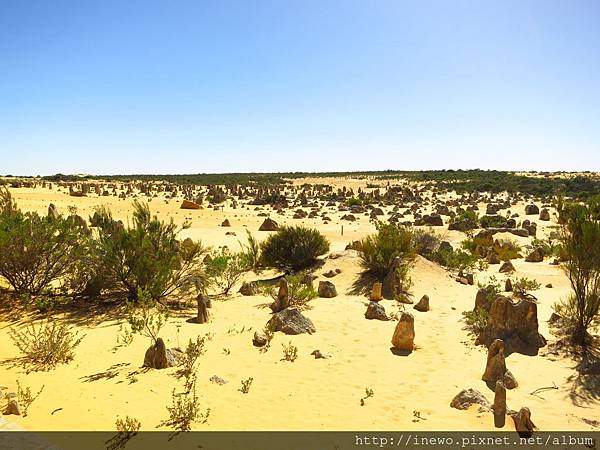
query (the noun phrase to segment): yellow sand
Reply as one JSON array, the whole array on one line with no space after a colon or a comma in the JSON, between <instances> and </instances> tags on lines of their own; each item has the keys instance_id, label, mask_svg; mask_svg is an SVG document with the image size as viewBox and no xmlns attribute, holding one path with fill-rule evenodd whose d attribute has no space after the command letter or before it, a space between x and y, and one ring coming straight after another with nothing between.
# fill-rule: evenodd
<instances>
[{"instance_id":1,"label":"yellow sand","mask_svg":"<svg viewBox=\"0 0 600 450\"><path fill-rule=\"evenodd\" d=\"M412 292L416 301L425 293L430 296L431 312L421 313L407 307L415 316L417 350L405 357L394 355L390 350L395 321L365 320L366 298L346 294L361 269L355 252L349 250L336 259L328 259L318 275L337 267L343 272L332 279L340 295L332 299L316 298L304 314L314 322L317 332L312 335L287 336L277 333L268 352L262 353L251 344L254 331L262 329L269 318L268 297L243 297L237 293L230 299L213 301L211 323L200 325L185 322L195 311L175 313L161 333L168 346L184 346L188 339L207 333L214 334L198 367L198 392L202 407L212 410L207 423L193 426L200 430L493 430L492 415L449 408L450 400L463 388L476 388L493 401L493 394L481 380L486 358L485 348L475 346L463 327L461 312L473 308L477 287L458 284L445 269L419 257L411 273L414 284ZM46 386L39 399L31 406L28 417L5 417L16 424L32 430L115 430L115 418L129 416L139 419L143 429L152 430L166 416L172 390L180 391L182 382L175 377L176 369L144 371L140 368L149 340L137 335L131 345L117 348L117 335L124 318L109 315L65 317L84 337L73 361L48 372L25 373L21 368L0 364L0 384L16 390L16 379L36 392L42 385ZM530 407L533 421L542 430L589 430L593 428L582 419L600 420L600 407L576 386L575 361L558 357L512 355L506 360L520 387L508 392L508 408ZM223 212L210 210L180 211L179 200L152 199L150 210L163 219L172 217L178 224L191 217L192 227L182 233L216 247L226 245L235 250L247 228L262 240L268 233L256 231L263 219L253 207L233 209L228 203ZM65 215L69 205L76 206L78 214L87 218L98 204L107 204L116 218L125 219L131 214L131 200L118 200L114 197L69 197L64 190L28 189L11 190L20 208L46 213L50 201ZM540 331L550 342L554 339L545 323L552 311L552 304L569 293L568 281L560 268L544 263L526 263L521 259L513 262L519 275L537 279L543 286L551 281L554 287L538 290ZM301 223L319 228L331 241L331 252L343 251L347 243L375 230L365 215L356 223L340 222L338 209L329 207L333 222L324 226L321 219L293 220L289 209L284 216L270 213L279 223ZM2 360L20 356L8 335L9 326L20 326L32 319L7 314L0 318L0 353ZM308 181L356 187L365 186L366 180L317 179ZM295 362L282 361L282 343L298 346L299 356ZM461 233L449 231L438 228L455 245L465 236ZM486 272L476 273L476 280L484 280L497 272L499 266L491 266ZM254 378L249 394L239 392L242 379ZM388 314L400 308L394 301L382 301ZM215 374L229 381L223 387L208 381ZM555 384L559 387L534 396L531 391ZM316 348L330 358L317 360L310 354ZM375 395L359 405L367 387L373 390ZM231 221L232 228L218 227L226 217ZM541 234L548 223L536 220ZM224 235L228 231L236 231L237 237ZM506 429L513 429L512 421L508 419ZM516 210L523 218L523 204ZM339 235L344 223L344 236Z\"/></svg>"}]
</instances>

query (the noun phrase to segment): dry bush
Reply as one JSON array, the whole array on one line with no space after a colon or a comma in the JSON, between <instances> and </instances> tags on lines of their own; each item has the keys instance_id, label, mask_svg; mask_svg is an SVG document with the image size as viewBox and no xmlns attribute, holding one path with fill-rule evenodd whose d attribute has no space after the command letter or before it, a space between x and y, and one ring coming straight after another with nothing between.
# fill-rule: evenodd
<instances>
[{"instance_id":1,"label":"dry bush","mask_svg":"<svg viewBox=\"0 0 600 450\"><path fill-rule=\"evenodd\" d=\"M241 381L241 385L240 389L237 389L241 392L245 394L247 394L249 391L253 381L253 377L249 377L248 379L244 380Z\"/></svg>"},{"instance_id":2,"label":"dry bush","mask_svg":"<svg viewBox=\"0 0 600 450\"><path fill-rule=\"evenodd\" d=\"M288 345L282 344L283 348L283 356L282 360L286 361L293 362L297 359L298 355L298 349L297 347L292 345L291 340Z\"/></svg>"},{"instance_id":3,"label":"dry bush","mask_svg":"<svg viewBox=\"0 0 600 450\"><path fill-rule=\"evenodd\" d=\"M24 387L20 384L19 380L16 381L17 387L17 398L20 405L22 409L22 414L25 418L28 414L28 410L32 403L37 399L44 389L45 385L44 384L34 396L29 386Z\"/></svg>"},{"instance_id":4,"label":"dry bush","mask_svg":"<svg viewBox=\"0 0 600 450\"><path fill-rule=\"evenodd\" d=\"M20 331L14 328L9 329L9 335L17 347L24 355L21 360L26 369L35 371L42 370L42 371L49 370L60 364L67 363L74 358L74 350L81 342L84 336L79 336L77 332L73 332L66 324L53 320L48 319L37 326L33 323L27 326L24 330Z\"/></svg>"},{"instance_id":5,"label":"dry bush","mask_svg":"<svg viewBox=\"0 0 600 450\"><path fill-rule=\"evenodd\" d=\"M183 393L177 394L173 389L172 396L172 402L171 406L166 406L169 413L169 418L161 422L157 427L168 426L178 431L185 432L190 431L193 423L206 423L210 414L210 408L201 413L199 400L196 391L196 376L192 375L191 389Z\"/></svg>"}]
</instances>

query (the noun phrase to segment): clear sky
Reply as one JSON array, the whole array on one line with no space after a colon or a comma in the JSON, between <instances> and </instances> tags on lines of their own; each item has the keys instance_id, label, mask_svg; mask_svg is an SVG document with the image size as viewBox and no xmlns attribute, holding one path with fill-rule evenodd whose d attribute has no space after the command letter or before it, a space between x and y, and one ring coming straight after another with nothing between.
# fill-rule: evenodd
<instances>
[{"instance_id":1,"label":"clear sky","mask_svg":"<svg viewBox=\"0 0 600 450\"><path fill-rule=\"evenodd\" d=\"M155 1L151 0L53 1L0 0L0 174L46 175L59 172L101 174L479 168L545 170L600 170L600 1L562 0L443 1L391 0Z\"/></svg>"}]
</instances>

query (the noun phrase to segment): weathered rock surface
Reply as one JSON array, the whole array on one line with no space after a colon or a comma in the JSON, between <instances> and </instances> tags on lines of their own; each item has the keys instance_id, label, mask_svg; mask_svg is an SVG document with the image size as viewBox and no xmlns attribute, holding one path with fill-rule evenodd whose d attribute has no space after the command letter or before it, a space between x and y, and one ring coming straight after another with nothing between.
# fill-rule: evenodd
<instances>
[{"instance_id":1,"label":"weathered rock surface","mask_svg":"<svg viewBox=\"0 0 600 450\"><path fill-rule=\"evenodd\" d=\"M148 348L145 355L143 366L146 367L158 369L162 369L178 365L180 360L183 355L182 351L178 349L167 349L162 338L158 338L155 343Z\"/></svg>"},{"instance_id":2,"label":"weathered rock surface","mask_svg":"<svg viewBox=\"0 0 600 450\"><path fill-rule=\"evenodd\" d=\"M393 334L392 341L392 346L396 349L408 351L414 351L414 346L415 331L414 326L414 318L411 313L402 312Z\"/></svg>"},{"instance_id":3,"label":"weathered rock surface","mask_svg":"<svg viewBox=\"0 0 600 450\"><path fill-rule=\"evenodd\" d=\"M267 218L263 221L263 222L259 228L259 231L278 231L279 229L279 225L273 219Z\"/></svg>"},{"instance_id":4,"label":"weathered rock surface","mask_svg":"<svg viewBox=\"0 0 600 450\"><path fill-rule=\"evenodd\" d=\"M192 201L188 200L183 200L181 205L180 208L181 209L187 209L196 210L201 209L201 206L198 204Z\"/></svg>"},{"instance_id":5,"label":"weathered rock surface","mask_svg":"<svg viewBox=\"0 0 600 450\"><path fill-rule=\"evenodd\" d=\"M289 307L274 314L266 325L273 331L280 331L288 335L295 335L305 333L311 334L316 332L313 322L308 318L301 314L301 312L295 307Z\"/></svg>"},{"instance_id":6,"label":"weathered rock surface","mask_svg":"<svg viewBox=\"0 0 600 450\"><path fill-rule=\"evenodd\" d=\"M285 309L289 306L289 289L287 280L284 278L282 278L279 283L278 294L274 301L270 306L271 310L276 313L281 311Z\"/></svg>"},{"instance_id":7,"label":"weathered rock surface","mask_svg":"<svg viewBox=\"0 0 600 450\"><path fill-rule=\"evenodd\" d=\"M461 410L465 410L476 404L480 405L481 409L487 411L491 411L491 405L485 396L481 392L471 388L460 391L453 399L450 404L451 407Z\"/></svg>"},{"instance_id":8,"label":"weathered rock surface","mask_svg":"<svg viewBox=\"0 0 600 450\"><path fill-rule=\"evenodd\" d=\"M507 353L517 352L525 354L537 354L538 349L546 345L546 340L538 331L537 304L532 300L524 298L515 303L509 298L498 294L494 299L483 289L478 292L475 302L475 311L482 307L487 313L488 318L486 327L479 336L479 341L488 346L496 339L502 339Z\"/></svg>"},{"instance_id":9,"label":"weathered rock surface","mask_svg":"<svg viewBox=\"0 0 600 450\"><path fill-rule=\"evenodd\" d=\"M259 288L256 282L250 281L252 282L244 282L240 288L239 292L243 295L245 296L249 296L258 295L259 293Z\"/></svg>"},{"instance_id":10,"label":"weathered rock surface","mask_svg":"<svg viewBox=\"0 0 600 450\"><path fill-rule=\"evenodd\" d=\"M483 375L482 380L487 382L489 386L495 386L497 381L501 381L507 389L512 389L517 387L518 385L517 381L507 368L506 365L504 351L504 342L499 339L495 339L488 349L487 361L485 370Z\"/></svg>"},{"instance_id":11,"label":"weathered rock surface","mask_svg":"<svg viewBox=\"0 0 600 450\"><path fill-rule=\"evenodd\" d=\"M413 308L418 311L423 312L428 312L430 308L429 303L429 299L428 295L423 295L423 296L419 301Z\"/></svg>"},{"instance_id":12,"label":"weathered rock surface","mask_svg":"<svg viewBox=\"0 0 600 450\"><path fill-rule=\"evenodd\" d=\"M327 298L332 298L337 296L337 291L335 286L332 282L328 281L319 281L318 288L318 293L320 297Z\"/></svg>"},{"instance_id":13,"label":"weathered rock surface","mask_svg":"<svg viewBox=\"0 0 600 450\"><path fill-rule=\"evenodd\" d=\"M380 320L385 321L389 320L386 313L384 308L379 302L371 301L367 307L365 314L365 318L371 320Z\"/></svg>"},{"instance_id":14,"label":"weathered rock surface","mask_svg":"<svg viewBox=\"0 0 600 450\"><path fill-rule=\"evenodd\" d=\"M268 343L268 339L265 333L257 331L255 331L253 338L253 345L257 347L262 347L264 346Z\"/></svg>"},{"instance_id":15,"label":"weathered rock surface","mask_svg":"<svg viewBox=\"0 0 600 450\"><path fill-rule=\"evenodd\" d=\"M373 285L371 293L369 299L373 302L377 302L383 299L382 292L382 283L376 281Z\"/></svg>"},{"instance_id":16,"label":"weathered rock surface","mask_svg":"<svg viewBox=\"0 0 600 450\"><path fill-rule=\"evenodd\" d=\"M531 413L528 407L523 407L516 413L512 413L511 416L513 419L515 426L515 428L520 437L526 438L531 437L536 426L531 419Z\"/></svg>"}]
</instances>

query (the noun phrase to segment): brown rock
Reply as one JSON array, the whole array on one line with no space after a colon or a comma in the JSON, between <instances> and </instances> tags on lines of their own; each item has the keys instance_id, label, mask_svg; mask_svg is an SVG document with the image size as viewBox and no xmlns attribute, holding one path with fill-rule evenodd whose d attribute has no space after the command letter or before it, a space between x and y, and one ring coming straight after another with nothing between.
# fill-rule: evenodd
<instances>
[{"instance_id":1,"label":"brown rock","mask_svg":"<svg viewBox=\"0 0 600 450\"><path fill-rule=\"evenodd\" d=\"M419 301L413 308L418 311L422 312L426 312L430 310L429 303L429 299L428 295L423 295L421 299Z\"/></svg>"},{"instance_id":2,"label":"brown rock","mask_svg":"<svg viewBox=\"0 0 600 450\"><path fill-rule=\"evenodd\" d=\"M6 408L3 414L6 415L17 415L21 416L22 414L21 408L19 403L17 399L14 398L9 400Z\"/></svg>"},{"instance_id":3,"label":"brown rock","mask_svg":"<svg viewBox=\"0 0 600 450\"><path fill-rule=\"evenodd\" d=\"M537 354L538 349L546 345L546 340L538 331L537 305L534 301L524 298L515 303L508 297L498 295L491 301L487 300L478 305L476 297L476 308L483 307L488 313L487 325L479 337L480 341L486 345L490 345L495 339L501 339L504 343L507 352L511 353L515 351L525 354Z\"/></svg>"},{"instance_id":4,"label":"brown rock","mask_svg":"<svg viewBox=\"0 0 600 450\"><path fill-rule=\"evenodd\" d=\"M383 299L382 294L382 283L380 282L375 282L373 285L371 293L369 297L370 301L377 302Z\"/></svg>"},{"instance_id":5,"label":"brown rock","mask_svg":"<svg viewBox=\"0 0 600 450\"><path fill-rule=\"evenodd\" d=\"M289 289L287 280L284 278L282 278L279 283L278 293L276 298L270 306L271 310L275 313L279 312L285 309L289 306Z\"/></svg>"},{"instance_id":6,"label":"brown rock","mask_svg":"<svg viewBox=\"0 0 600 450\"><path fill-rule=\"evenodd\" d=\"M192 201L187 200L183 200L182 205L181 203L180 209L187 209L196 210L201 209L201 206L198 204Z\"/></svg>"},{"instance_id":7,"label":"brown rock","mask_svg":"<svg viewBox=\"0 0 600 450\"><path fill-rule=\"evenodd\" d=\"M504 341L497 339L493 341L488 350L487 361L485 371L482 377L482 380L487 382L489 386L494 386L498 380L502 381L504 386L509 389L516 388L518 384L506 367L504 351Z\"/></svg>"},{"instance_id":8,"label":"brown rock","mask_svg":"<svg viewBox=\"0 0 600 450\"><path fill-rule=\"evenodd\" d=\"M515 428L520 437L527 438L531 437L536 426L531 420L531 413L528 407L522 407L518 413L511 414L515 425Z\"/></svg>"},{"instance_id":9,"label":"brown rock","mask_svg":"<svg viewBox=\"0 0 600 450\"><path fill-rule=\"evenodd\" d=\"M409 352L414 350L414 340L415 336L414 321L414 317L410 313L402 312L393 334L392 341L392 345L395 349L404 350Z\"/></svg>"},{"instance_id":10,"label":"brown rock","mask_svg":"<svg viewBox=\"0 0 600 450\"><path fill-rule=\"evenodd\" d=\"M259 229L259 231L278 231L279 229L279 225L273 220L267 217L261 225Z\"/></svg>"},{"instance_id":11,"label":"brown rock","mask_svg":"<svg viewBox=\"0 0 600 450\"><path fill-rule=\"evenodd\" d=\"M499 270L499 273L508 273L516 271L515 267L514 266L511 261L505 261L502 265Z\"/></svg>"},{"instance_id":12,"label":"brown rock","mask_svg":"<svg viewBox=\"0 0 600 450\"><path fill-rule=\"evenodd\" d=\"M143 366L158 369L163 369L169 367L177 366L182 355L181 351L177 349L167 349L162 338L158 338L155 343L148 348L145 355Z\"/></svg>"},{"instance_id":13,"label":"brown rock","mask_svg":"<svg viewBox=\"0 0 600 450\"><path fill-rule=\"evenodd\" d=\"M496 381L495 390L494 402L492 408L494 416L494 423L496 428L501 428L505 426L507 408L506 401L506 389L501 380Z\"/></svg>"}]
</instances>

